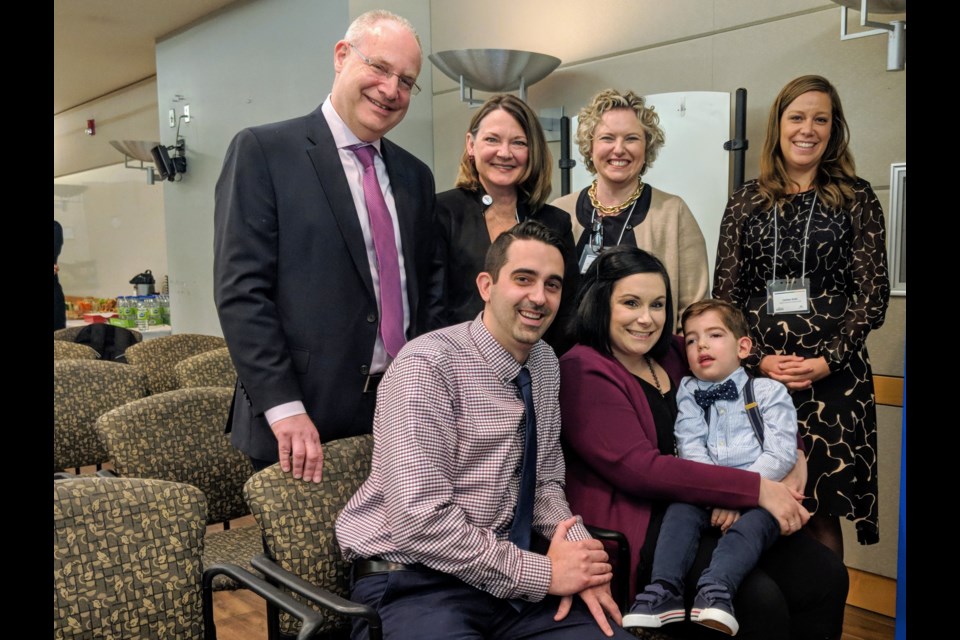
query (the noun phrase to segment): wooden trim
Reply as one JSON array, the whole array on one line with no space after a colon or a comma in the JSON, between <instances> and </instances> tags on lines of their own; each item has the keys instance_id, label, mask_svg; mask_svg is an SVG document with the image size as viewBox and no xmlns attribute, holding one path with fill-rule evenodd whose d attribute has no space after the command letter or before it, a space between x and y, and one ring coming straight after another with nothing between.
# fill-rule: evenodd
<instances>
[{"instance_id":1,"label":"wooden trim","mask_svg":"<svg viewBox=\"0 0 960 640\"><path fill-rule=\"evenodd\" d=\"M849 589L846 604L894 618L896 614L896 580L848 567L849 583Z\"/></svg>"},{"instance_id":2,"label":"wooden trim","mask_svg":"<svg viewBox=\"0 0 960 640\"><path fill-rule=\"evenodd\" d=\"M876 401L878 405L898 406L903 407L903 399L904 379L901 377L897 377L874 375L873 380L874 384Z\"/></svg>"}]
</instances>

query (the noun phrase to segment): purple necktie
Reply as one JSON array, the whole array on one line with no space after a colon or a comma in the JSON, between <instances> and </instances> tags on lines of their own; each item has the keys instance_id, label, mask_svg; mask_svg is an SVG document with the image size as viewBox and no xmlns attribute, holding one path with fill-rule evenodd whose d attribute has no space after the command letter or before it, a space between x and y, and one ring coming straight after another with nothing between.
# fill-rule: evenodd
<instances>
[{"instance_id":1,"label":"purple necktie","mask_svg":"<svg viewBox=\"0 0 960 640\"><path fill-rule=\"evenodd\" d=\"M393 223L381 190L374 163L375 148L367 144L348 146L358 158L363 166L363 191L378 263L381 311L380 332L387 352L392 359L406 342L403 329L404 319L399 262Z\"/></svg>"}]
</instances>

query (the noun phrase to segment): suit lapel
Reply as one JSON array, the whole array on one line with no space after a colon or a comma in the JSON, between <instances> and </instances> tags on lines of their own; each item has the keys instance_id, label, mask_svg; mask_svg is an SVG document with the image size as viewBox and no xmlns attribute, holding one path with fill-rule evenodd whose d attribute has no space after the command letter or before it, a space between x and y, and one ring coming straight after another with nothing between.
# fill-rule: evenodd
<instances>
[{"instance_id":1,"label":"suit lapel","mask_svg":"<svg viewBox=\"0 0 960 640\"><path fill-rule=\"evenodd\" d=\"M404 266L410 309L411 327L416 325L418 295L416 253L416 225L419 215L417 199L412 190L417 182L408 175L407 168L397 157L395 145L385 139L381 139L381 150L388 174L396 208L401 237L401 246L404 257Z\"/></svg>"},{"instance_id":2,"label":"suit lapel","mask_svg":"<svg viewBox=\"0 0 960 640\"><path fill-rule=\"evenodd\" d=\"M359 275L370 295L374 297L373 284L363 236L352 194L344 173L338 150L321 110L319 108L314 112L313 125L307 138L316 145L307 150L327 201L327 205L337 223L341 235ZM320 239L322 243L328 240Z\"/></svg>"}]
</instances>

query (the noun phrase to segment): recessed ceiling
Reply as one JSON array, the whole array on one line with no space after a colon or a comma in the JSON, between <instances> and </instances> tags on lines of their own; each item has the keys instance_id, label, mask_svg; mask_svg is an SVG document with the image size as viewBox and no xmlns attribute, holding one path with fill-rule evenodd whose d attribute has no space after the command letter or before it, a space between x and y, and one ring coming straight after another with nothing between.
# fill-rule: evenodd
<instances>
[{"instance_id":1,"label":"recessed ceiling","mask_svg":"<svg viewBox=\"0 0 960 640\"><path fill-rule=\"evenodd\" d=\"M54 115L149 77L156 75L155 44L157 40L238 0L54 0Z\"/></svg>"}]
</instances>

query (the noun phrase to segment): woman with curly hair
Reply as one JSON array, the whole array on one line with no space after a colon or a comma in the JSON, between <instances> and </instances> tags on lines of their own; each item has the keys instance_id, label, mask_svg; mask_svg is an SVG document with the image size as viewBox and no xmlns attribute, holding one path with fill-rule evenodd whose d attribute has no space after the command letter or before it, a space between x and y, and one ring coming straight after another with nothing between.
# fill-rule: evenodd
<instances>
[{"instance_id":1,"label":"woman with curly hair","mask_svg":"<svg viewBox=\"0 0 960 640\"><path fill-rule=\"evenodd\" d=\"M584 272L600 252L607 248L620 245L636 246L653 254L666 265L674 295L673 316L676 320L687 306L708 296L709 281L706 248L702 232L690 209L681 197L661 191L643 182L642 176L652 165L665 141L665 136L654 108L647 105L644 98L632 92L607 89L597 94L578 114L577 141L585 166L596 178L591 185L580 192L559 198L552 203L571 215L580 272Z\"/></svg>"}]
</instances>

